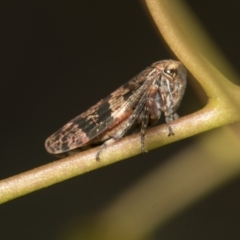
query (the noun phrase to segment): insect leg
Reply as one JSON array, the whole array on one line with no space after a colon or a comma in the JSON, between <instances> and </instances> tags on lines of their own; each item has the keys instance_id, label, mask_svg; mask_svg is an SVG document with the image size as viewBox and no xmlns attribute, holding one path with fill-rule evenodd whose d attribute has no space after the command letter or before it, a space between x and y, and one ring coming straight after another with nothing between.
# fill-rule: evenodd
<instances>
[{"instance_id":1,"label":"insect leg","mask_svg":"<svg viewBox=\"0 0 240 240\"><path fill-rule=\"evenodd\" d=\"M148 91L148 96L143 110L140 116L139 122L141 122L141 149L143 153L146 152L147 152L144 147L145 138L146 130L148 125L149 119L153 122L157 121L160 117L161 113L158 101L156 100L156 96L158 92L158 88L160 88L156 85L151 85Z\"/></svg>"},{"instance_id":2,"label":"insect leg","mask_svg":"<svg viewBox=\"0 0 240 240\"><path fill-rule=\"evenodd\" d=\"M169 130L168 136L174 135L174 133L170 124L172 121L176 119L175 114L173 109L174 107L173 95L172 94L170 85L168 80L164 78L163 78L161 82L161 86L159 87L160 99L159 99L161 107L161 111L164 112L165 118L165 120L168 126L168 130Z\"/></svg>"},{"instance_id":3,"label":"insect leg","mask_svg":"<svg viewBox=\"0 0 240 240\"><path fill-rule=\"evenodd\" d=\"M104 133L102 137L100 135L100 139L98 139L99 141L104 142L100 147L97 153L96 158L98 160L100 160L100 155L103 150L109 145L121 139L121 136L123 136L126 132L129 129L125 127L128 126L135 122L133 121L132 123L128 121L131 117L131 114L130 117L129 117L124 120L118 125L116 126L112 129ZM123 135L119 135L122 134L124 134Z\"/></svg>"},{"instance_id":4,"label":"insect leg","mask_svg":"<svg viewBox=\"0 0 240 240\"><path fill-rule=\"evenodd\" d=\"M148 125L149 115L149 108L147 103L144 108L143 113L141 119L141 152L144 153L148 151L146 150L145 149L144 145L145 141L145 137L146 131ZM149 101L148 99L147 102Z\"/></svg>"},{"instance_id":5,"label":"insect leg","mask_svg":"<svg viewBox=\"0 0 240 240\"><path fill-rule=\"evenodd\" d=\"M116 140L114 138L110 138L110 139L104 142L100 147L96 155L96 160L99 161L100 159L100 155L103 150L110 144L114 143Z\"/></svg>"}]
</instances>

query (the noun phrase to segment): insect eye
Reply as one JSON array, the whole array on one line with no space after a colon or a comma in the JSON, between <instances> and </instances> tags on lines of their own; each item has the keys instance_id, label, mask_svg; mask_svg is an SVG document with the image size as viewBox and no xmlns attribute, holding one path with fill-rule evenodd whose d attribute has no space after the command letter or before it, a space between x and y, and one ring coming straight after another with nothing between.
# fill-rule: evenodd
<instances>
[{"instance_id":1,"label":"insect eye","mask_svg":"<svg viewBox=\"0 0 240 240\"><path fill-rule=\"evenodd\" d=\"M177 69L173 68L168 68L170 69L165 69L165 73L172 77L173 79L177 74Z\"/></svg>"}]
</instances>

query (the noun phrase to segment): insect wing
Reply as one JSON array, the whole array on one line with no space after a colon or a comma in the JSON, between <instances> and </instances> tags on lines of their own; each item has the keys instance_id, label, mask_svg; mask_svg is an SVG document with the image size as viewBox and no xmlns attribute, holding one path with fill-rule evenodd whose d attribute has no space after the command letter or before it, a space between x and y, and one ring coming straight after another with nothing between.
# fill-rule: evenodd
<instances>
[{"instance_id":1,"label":"insect wing","mask_svg":"<svg viewBox=\"0 0 240 240\"><path fill-rule=\"evenodd\" d=\"M134 107L137 103L145 91L149 84L148 81L146 83L146 76L150 74L152 69L151 66L143 71L131 80L119 88L107 97L96 104L89 109L85 112L73 119L52 135L46 140L45 145L47 151L52 154L60 154L78 148L82 147L87 145L100 135L106 130L110 129L119 124L127 118L132 112Z\"/></svg>"},{"instance_id":2,"label":"insect wing","mask_svg":"<svg viewBox=\"0 0 240 240\"><path fill-rule=\"evenodd\" d=\"M161 113L165 114L165 120L168 125L170 135L174 134L170 124L176 117L176 110L180 103L185 91L187 74L185 68L180 62L172 60L165 60L154 63L128 82L119 88L107 97L96 104L86 111L69 122L46 140L45 145L47 151L52 154L60 155L78 148L82 149L94 143L104 142L98 153L96 158L99 159L99 155L102 150L107 144L106 140L113 137L113 140L119 140L125 135L134 123L139 123L141 126L141 146L142 152L145 152L144 145L144 139L147 126L149 121L153 123L160 119Z\"/></svg>"}]
</instances>

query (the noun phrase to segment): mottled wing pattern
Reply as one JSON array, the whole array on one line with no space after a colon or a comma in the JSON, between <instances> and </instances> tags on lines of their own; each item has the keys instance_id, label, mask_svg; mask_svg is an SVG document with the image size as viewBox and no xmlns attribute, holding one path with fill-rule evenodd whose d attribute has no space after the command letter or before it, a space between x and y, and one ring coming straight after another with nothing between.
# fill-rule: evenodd
<instances>
[{"instance_id":1,"label":"mottled wing pattern","mask_svg":"<svg viewBox=\"0 0 240 240\"><path fill-rule=\"evenodd\" d=\"M87 144L106 130L109 129L118 124L129 116L132 112L134 107L137 103L143 94L151 83L149 79L153 73L154 69L150 67L143 71L138 75L128 82L119 88L107 97L96 104L89 109L73 119L52 135L46 140L45 146L48 152L52 154L60 154L83 146ZM148 76L148 81L145 80Z\"/></svg>"},{"instance_id":2,"label":"mottled wing pattern","mask_svg":"<svg viewBox=\"0 0 240 240\"><path fill-rule=\"evenodd\" d=\"M99 159L99 155L101 151L107 144L106 140L119 140L125 135L134 123L139 122L141 129L141 148L144 153L144 139L147 126L149 122L156 122L160 117L163 112L169 128L169 135L174 135L169 123L177 118L175 112L183 96L186 85L186 70L180 62L172 60L164 60L154 63L128 82L119 88L107 97L96 104L86 111L69 122L46 140L45 147L49 153L58 155L78 148L82 149L87 146L97 143L104 142L97 154L96 158Z\"/></svg>"}]
</instances>

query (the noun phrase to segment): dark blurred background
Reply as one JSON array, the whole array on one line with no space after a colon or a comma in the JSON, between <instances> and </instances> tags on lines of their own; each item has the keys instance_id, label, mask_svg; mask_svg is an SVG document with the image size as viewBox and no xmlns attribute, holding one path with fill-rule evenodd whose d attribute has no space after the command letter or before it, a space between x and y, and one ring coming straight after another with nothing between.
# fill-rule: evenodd
<instances>
[{"instance_id":1,"label":"dark blurred background","mask_svg":"<svg viewBox=\"0 0 240 240\"><path fill-rule=\"evenodd\" d=\"M141 1L114 1L108 0L98 1L54 0L46 1L7 1L1 0L0 5L1 46L0 55L0 84L1 88L0 101L1 116L0 120L1 144L0 173L1 179L23 172L50 162L56 159L46 153L44 146L45 139L64 124L110 93L153 62L174 57L161 38ZM97 170L14 200L0 206L0 239L59 239L60 229L64 229L72 220L93 214L108 204L129 186L145 175L152 169L165 161L166 156L174 154L186 145L192 144L194 137L161 148L140 156ZM240 213L240 179L236 179L180 214L157 233L157 239L167 240L180 239L240 239L239 227ZM239 60L239 46L240 38L239 25L240 19L238 2L187 0L189 5L213 40L238 72ZM179 115L186 115L199 109L202 105L189 86L179 111ZM163 157L159 163L159 155ZM230 206L224 212L225 206Z\"/></svg>"}]
</instances>

